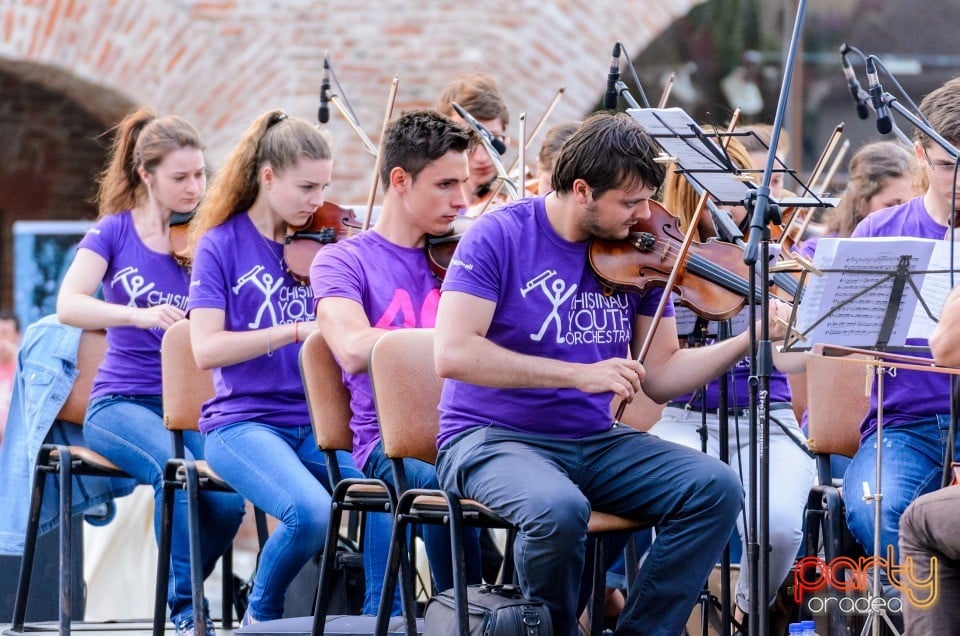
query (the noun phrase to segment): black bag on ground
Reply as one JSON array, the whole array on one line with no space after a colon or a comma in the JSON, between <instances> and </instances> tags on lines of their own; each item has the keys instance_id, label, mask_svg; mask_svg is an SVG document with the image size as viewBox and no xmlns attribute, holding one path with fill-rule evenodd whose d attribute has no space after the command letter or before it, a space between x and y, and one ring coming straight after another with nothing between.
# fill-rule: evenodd
<instances>
[{"instance_id":1,"label":"black bag on ground","mask_svg":"<svg viewBox=\"0 0 960 636\"><path fill-rule=\"evenodd\" d=\"M549 636L553 634L551 617L546 606L524 597L516 585L485 585L469 585L467 591L469 636ZM433 597L427 602L424 618L424 636L449 636L458 633L457 616L453 590L447 590Z\"/></svg>"}]
</instances>

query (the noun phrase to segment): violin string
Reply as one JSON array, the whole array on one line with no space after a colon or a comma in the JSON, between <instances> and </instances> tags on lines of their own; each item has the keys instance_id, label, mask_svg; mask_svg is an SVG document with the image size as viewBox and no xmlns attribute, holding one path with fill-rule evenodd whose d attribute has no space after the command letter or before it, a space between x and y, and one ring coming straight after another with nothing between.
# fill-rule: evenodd
<instances>
[{"instance_id":1,"label":"violin string","mask_svg":"<svg viewBox=\"0 0 960 636\"><path fill-rule=\"evenodd\" d=\"M746 296L749 290L749 284L747 280L734 274L697 254L689 254L688 259L688 264L693 266L694 273L699 273L710 276L713 281L731 291ZM679 253L679 248L675 248L675 243L671 241L655 238L654 245L666 245L665 256L672 256L675 260ZM759 295L759 289L754 291Z\"/></svg>"},{"instance_id":2,"label":"violin string","mask_svg":"<svg viewBox=\"0 0 960 636\"><path fill-rule=\"evenodd\" d=\"M694 254L689 257L691 263L703 268L703 272L714 277L718 283L730 290L745 296L749 288L748 281L742 277L736 275L710 261L704 257ZM772 275L774 283L790 295L795 297L799 290L797 281L787 273L779 272ZM654 245L667 245L664 255L675 259L680 252L674 240L666 240L656 237ZM759 286L754 292L759 295L760 291Z\"/></svg>"}]
</instances>

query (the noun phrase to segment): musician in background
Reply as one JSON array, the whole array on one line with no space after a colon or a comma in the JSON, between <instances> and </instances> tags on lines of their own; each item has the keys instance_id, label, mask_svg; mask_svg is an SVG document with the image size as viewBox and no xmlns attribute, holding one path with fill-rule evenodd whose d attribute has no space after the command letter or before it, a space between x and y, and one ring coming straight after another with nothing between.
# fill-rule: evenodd
<instances>
[{"instance_id":1,"label":"musician in background","mask_svg":"<svg viewBox=\"0 0 960 636\"><path fill-rule=\"evenodd\" d=\"M466 124L453 107L454 102L460 105L506 147L510 141L508 129L509 121L509 111L496 81L487 73L474 73L452 81L442 93L435 109L456 122ZM495 164L483 144L476 140L468 154L469 176L465 186L467 199L466 216L476 216L487 204L487 199L496 190L498 173ZM499 200L490 205L498 205L506 201L505 196L501 193Z\"/></svg>"},{"instance_id":2,"label":"musician in background","mask_svg":"<svg viewBox=\"0 0 960 636\"><path fill-rule=\"evenodd\" d=\"M862 494L864 482L876 491L876 457L878 444L883 443L882 461L883 497L879 556L886 558L888 546L898 553L898 536L901 514L917 496L939 488L945 453L946 433L949 425L950 401L949 377L943 374L898 369L896 374L884 378L883 441L877 438L878 406L875 381L869 412L861 425L861 444L844 477L844 492ZM954 179L954 160L924 133L918 129L915 134L915 155L928 186L923 194L904 203L869 215L854 229L853 238L904 236L941 240L945 237L950 216L957 214L953 206L953 194L960 189L960 182ZM954 78L927 95L920 104L920 110L938 134L955 146L960 142L960 78ZM847 523L853 535L870 555L874 551L874 505L856 495L846 497ZM907 345L926 346L927 340L907 339ZM953 452L960 456L960 445Z\"/></svg>"},{"instance_id":3,"label":"musician in background","mask_svg":"<svg viewBox=\"0 0 960 636\"><path fill-rule=\"evenodd\" d=\"M242 626L282 617L287 587L310 558L322 548L330 515L331 497L325 455L316 447L297 361L302 341L317 328L311 287L298 283L284 266L283 241L289 230L306 225L324 201L324 192L331 180L333 159L327 137L310 123L273 109L259 116L250 126L218 172L191 228L196 242L188 306L192 347L198 366L213 370L215 396L203 405L199 426L206 437L207 460L212 468L239 493L279 522L261 552ZM343 477L362 477L347 452L337 456ZM385 550L389 537L380 542Z\"/></svg>"},{"instance_id":4,"label":"musician in background","mask_svg":"<svg viewBox=\"0 0 960 636\"><path fill-rule=\"evenodd\" d=\"M848 183L837 206L826 211L823 217L825 232L821 237L811 237L801 243L796 251L812 260L819 238L832 237L850 237L858 223L870 214L879 210L901 204L919 194L919 173L917 160L914 155L900 143L889 141L880 141L865 145L852 156L848 168Z\"/></svg>"},{"instance_id":5,"label":"musician in background","mask_svg":"<svg viewBox=\"0 0 960 636\"><path fill-rule=\"evenodd\" d=\"M368 369L371 348L386 329L434 327L440 285L428 265L425 251L427 235L445 235L465 204L463 185L468 179L467 156L471 135L455 122L433 111L412 111L396 119L387 130L381 146L380 180L384 191L383 208L374 226L368 231L318 251L310 270L320 329L341 367L351 398L354 461L368 476L394 483L390 463L383 452ZM426 525L422 532L436 588L443 591L454 587L449 532L445 526ZM363 551L369 590L363 613L376 613L387 563L387 553L372 545ZM435 467L418 459L405 459L404 464L411 488L438 489ZM481 582L479 535L477 528L467 528L464 543L468 583ZM389 536L391 525L390 515L369 515L367 523L383 523L382 532Z\"/></svg>"},{"instance_id":6,"label":"musician in background","mask_svg":"<svg viewBox=\"0 0 960 636\"><path fill-rule=\"evenodd\" d=\"M57 315L62 323L89 330L106 329L108 349L94 381L83 429L86 444L142 483L154 487L154 530L159 537L162 509L160 505L164 468L171 455L170 435L163 426L160 344L165 330L184 317L190 276L171 255L169 220L173 213L193 212L206 190L206 167L200 135L190 123L176 116L158 117L151 108L143 107L125 117L116 129L108 164L100 176L98 196L99 221L83 238L61 286L57 302ZM214 627L208 611L205 625L195 625L191 586L186 491L175 492L176 518L171 534L170 573L167 600L177 636L213 635ZM205 579L233 540L243 515L243 499L235 494L204 491L199 497L201 523L200 541L202 574ZM183 435L186 457L198 460L204 459L204 441L201 435L190 430ZM102 284L104 300L94 297Z\"/></svg>"},{"instance_id":7,"label":"musician in background","mask_svg":"<svg viewBox=\"0 0 960 636\"><path fill-rule=\"evenodd\" d=\"M580 125L581 121L568 121L553 126L546 132L545 137L537 156L536 187L536 195L543 197L554 189L552 181L553 170L556 158L564 141L572 135Z\"/></svg>"},{"instance_id":8,"label":"musician in background","mask_svg":"<svg viewBox=\"0 0 960 636\"><path fill-rule=\"evenodd\" d=\"M515 202L477 220L461 240L444 283L436 321L436 369L446 379L441 397L437 471L443 488L485 504L519 528L514 548L520 584L526 596L545 603L552 613L555 634L577 635L578 591L584 567L587 520L592 508L658 526L658 536L636 579L617 627L623 632L674 636L681 632L704 581L732 531L742 503L742 489L736 474L719 461L612 421L611 398L630 399L641 389L661 402L706 383L743 356L749 347L746 334L700 349L679 350L672 310L659 324L644 366L626 356L631 340L638 351L661 294L606 293L586 260L589 238L624 239L637 221L649 214L649 201L664 178L651 137L627 114L599 113L588 118L561 148L554 171L555 192ZM771 324L773 337L782 337L783 329Z\"/></svg>"}]
</instances>

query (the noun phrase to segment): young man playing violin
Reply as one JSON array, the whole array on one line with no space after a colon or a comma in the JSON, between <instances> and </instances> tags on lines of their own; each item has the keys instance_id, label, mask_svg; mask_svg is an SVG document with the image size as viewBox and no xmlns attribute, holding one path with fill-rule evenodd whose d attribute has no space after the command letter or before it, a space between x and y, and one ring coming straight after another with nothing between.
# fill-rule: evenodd
<instances>
[{"instance_id":1,"label":"young man playing violin","mask_svg":"<svg viewBox=\"0 0 960 636\"><path fill-rule=\"evenodd\" d=\"M520 583L526 595L549 606L556 634L577 634L578 590L584 564L587 521L592 508L658 526L657 538L632 587L616 633L676 635L682 631L702 584L730 535L742 505L742 488L734 471L716 459L613 422L611 398L630 400L640 389L662 403L706 383L748 353L747 334L704 348L679 350L671 304L659 324L644 365L627 357L651 327L661 293L608 292L597 279L586 258L590 238L625 239L632 225L649 214L648 202L664 178L652 140L629 115L600 113L587 119L562 147L554 169L554 191L543 198L523 199L478 219L462 237L444 283L436 321L436 365L445 382L442 397L437 471L443 488L484 503L518 527L515 551ZM782 337L782 329L771 323L773 338Z\"/></svg>"},{"instance_id":2,"label":"young man playing violin","mask_svg":"<svg viewBox=\"0 0 960 636\"><path fill-rule=\"evenodd\" d=\"M354 462L368 475L392 483L392 471L382 449L367 366L372 346L386 330L398 328L433 328L439 296L438 282L428 266L425 250L426 236L445 234L465 204L463 185L468 178L467 153L471 143L470 134L460 125L434 111L407 112L391 124L382 143L380 177L384 192L382 210L371 230L319 250L310 269L320 330L343 369L344 382L351 393ZM436 587L441 590L453 587L451 553L447 530L441 526L425 526L423 534ZM434 466L409 458L404 464L412 488L438 488ZM478 530L472 528L465 539L468 582L481 582ZM366 577L375 577L376 583L367 590L381 589L388 554L372 554L369 549L364 552ZM384 523L383 532L390 533L389 515L370 515L369 523ZM377 606L368 592L366 613L376 613Z\"/></svg>"},{"instance_id":3,"label":"young man playing violin","mask_svg":"<svg viewBox=\"0 0 960 636\"><path fill-rule=\"evenodd\" d=\"M437 106L439 112L457 122L463 121L454 108L453 103L459 104L497 139L505 144L510 143L507 129L509 122L509 110L504 101L497 82L489 75L484 73L474 73L451 82L442 93ZM496 188L497 171L495 161L482 144L476 143L470 150L468 156L469 175L465 186L467 197L466 216L476 216L483 209L488 207L488 199ZM491 202L494 207L504 202L505 198L502 194L497 196L504 200Z\"/></svg>"}]
</instances>

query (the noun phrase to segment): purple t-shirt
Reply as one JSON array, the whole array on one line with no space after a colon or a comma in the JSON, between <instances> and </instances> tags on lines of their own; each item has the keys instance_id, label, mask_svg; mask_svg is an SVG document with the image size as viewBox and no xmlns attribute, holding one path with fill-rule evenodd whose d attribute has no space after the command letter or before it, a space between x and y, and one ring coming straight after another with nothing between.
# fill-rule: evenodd
<instances>
[{"instance_id":1,"label":"purple t-shirt","mask_svg":"<svg viewBox=\"0 0 960 636\"><path fill-rule=\"evenodd\" d=\"M310 268L310 276L315 298L336 297L350 299L360 304L373 327L386 329L405 328L429 328L434 326L439 296L438 282L430 272L423 248L408 248L397 245L371 230L323 248L317 254ZM369 375L343 373L343 379L351 395L353 442L353 457L356 465L362 467L380 438Z\"/></svg>"},{"instance_id":2,"label":"purple t-shirt","mask_svg":"<svg viewBox=\"0 0 960 636\"><path fill-rule=\"evenodd\" d=\"M918 419L950 412L949 397L949 376L944 374L898 369L895 376L887 375L884 380L884 426L904 426ZM942 240L948 228L936 222L926 211L922 197L917 197L903 204L872 213L859 223L851 237L878 237L901 236ZM861 426L861 439L876 431L877 404L875 388L871 396L871 407ZM907 339L907 345L928 346L928 341L923 339ZM911 354L929 357L929 354Z\"/></svg>"},{"instance_id":3,"label":"purple t-shirt","mask_svg":"<svg viewBox=\"0 0 960 636\"><path fill-rule=\"evenodd\" d=\"M529 198L509 204L477 219L462 237L448 269L442 290L463 292L497 303L487 336L491 341L514 352L584 364L627 355L637 313L653 315L660 299L659 290L647 294L615 293L608 295L596 279L587 261L588 242L569 242L558 236L550 225L542 198ZM480 386L448 379L444 384L440 405L439 447L464 430L480 426L497 426L524 432L576 439L607 430L612 424L611 393L588 394L575 389L505 389ZM673 316L672 304L668 304L666 316Z\"/></svg>"},{"instance_id":4,"label":"purple t-shirt","mask_svg":"<svg viewBox=\"0 0 960 636\"><path fill-rule=\"evenodd\" d=\"M131 211L125 211L104 218L88 231L79 244L79 248L88 249L107 260L107 268L102 282L104 299L109 303L143 308L167 304L186 310L189 277L169 253L156 252L145 245L136 230ZM107 329L107 351L93 385L90 398L113 394L161 396L161 376L160 347L163 331L159 329L142 329L131 326L118 326Z\"/></svg>"},{"instance_id":5,"label":"purple t-shirt","mask_svg":"<svg viewBox=\"0 0 960 636\"><path fill-rule=\"evenodd\" d=\"M732 408L745 408L749 406L750 356L745 356L728 371L728 405ZM695 410L717 410L720 402L720 381L718 377L707 385L702 397L696 392L676 398L672 402L683 402ZM792 396L786 375L774 368L771 372L769 380L769 399L771 403L780 402L791 402ZM677 316L678 334L683 336L691 332L696 318L689 309L677 307ZM748 328L749 308L745 308L731 319L731 335L740 334ZM708 322L708 333L717 334L717 322ZM714 344L715 338L709 337L705 344Z\"/></svg>"},{"instance_id":6,"label":"purple t-shirt","mask_svg":"<svg viewBox=\"0 0 960 636\"><path fill-rule=\"evenodd\" d=\"M313 293L310 286L300 284L288 274L282 260L283 245L268 239L258 232L247 213L243 212L234 215L221 225L209 230L198 242L190 285L189 310L204 308L222 309L225 313L225 331L256 330L287 323L315 320ZM237 364L214 369L215 396L203 405L199 427L205 433L218 427L248 420L278 426L309 426L309 417L298 362L300 344L288 344L273 351L272 356L263 355Z\"/></svg>"}]
</instances>

